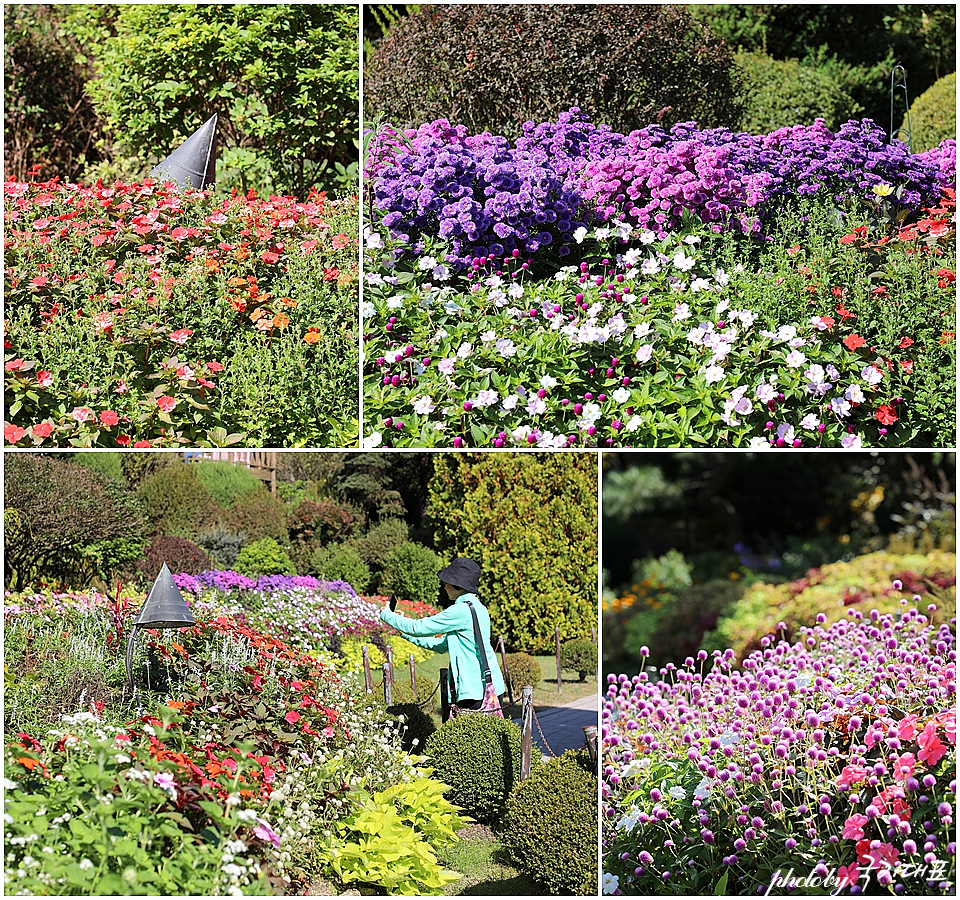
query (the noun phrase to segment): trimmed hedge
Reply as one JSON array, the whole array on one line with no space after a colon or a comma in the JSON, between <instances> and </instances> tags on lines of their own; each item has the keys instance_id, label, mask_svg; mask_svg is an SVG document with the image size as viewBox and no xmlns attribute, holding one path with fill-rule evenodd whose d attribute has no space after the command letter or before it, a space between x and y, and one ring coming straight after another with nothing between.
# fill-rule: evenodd
<instances>
[{"instance_id":1,"label":"trimmed hedge","mask_svg":"<svg viewBox=\"0 0 960 900\"><path fill-rule=\"evenodd\" d=\"M955 139L957 130L956 121L956 73L954 72L940 79L911 104L910 113L911 142L913 152L920 153L937 146L945 139ZM906 116L900 128L906 129L907 121Z\"/></svg>"}]
</instances>

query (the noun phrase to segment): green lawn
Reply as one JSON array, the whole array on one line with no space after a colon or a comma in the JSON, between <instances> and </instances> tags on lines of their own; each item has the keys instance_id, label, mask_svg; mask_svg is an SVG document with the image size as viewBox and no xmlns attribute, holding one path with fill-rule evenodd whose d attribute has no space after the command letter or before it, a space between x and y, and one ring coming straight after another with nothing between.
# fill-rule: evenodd
<instances>
[{"instance_id":1,"label":"green lawn","mask_svg":"<svg viewBox=\"0 0 960 900\"><path fill-rule=\"evenodd\" d=\"M485 826L473 825L460 832L461 842L439 852L438 858L445 867L462 874L463 878L447 886L445 893L450 895L499 896L527 896L548 895L547 891L521 874L511 864L495 832Z\"/></svg>"}]
</instances>

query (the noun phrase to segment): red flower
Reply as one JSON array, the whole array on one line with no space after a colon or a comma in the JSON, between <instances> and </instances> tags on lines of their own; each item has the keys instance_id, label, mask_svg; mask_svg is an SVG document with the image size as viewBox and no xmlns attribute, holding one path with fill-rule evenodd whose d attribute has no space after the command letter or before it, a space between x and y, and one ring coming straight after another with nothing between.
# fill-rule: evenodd
<instances>
[{"instance_id":1,"label":"red flower","mask_svg":"<svg viewBox=\"0 0 960 900\"><path fill-rule=\"evenodd\" d=\"M26 430L18 426L11 424L9 424L4 427L4 436L6 441L11 444L16 444L23 438L26 433Z\"/></svg>"},{"instance_id":2,"label":"red flower","mask_svg":"<svg viewBox=\"0 0 960 900\"><path fill-rule=\"evenodd\" d=\"M847 310L842 303L837 305L835 312L840 316L843 321L848 318L855 319L856 315Z\"/></svg>"},{"instance_id":3,"label":"red flower","mask_svg":"<svg viewBox=\"0 0 960 900\"><path fill-rule=\"evenodd\" d=\"M157 404L161 411L165 413L171 412L175 407L177 403L175 398L165 395L157 399Z\"/></svg>"},{"instance_id":4,"label":"red flower","mask_svg":"<svg viewBox=\"0 0 960 900\"><path fill-rule=\"evenodd\" d=\"M44 422L32 426L31 430L33 435L42 439L50 436L54 429L53 425L48 422Z\"/></svg>"},{"instance_id":5,"label":"red flower","mask_svg":"<svg viewBox=\"0 0 960 900\"><path fill-rule=\"evenodd\" d=\"M49 387L53 382L53 377L51 372L44 370L37 372L37 382L39 387Z\"/></svg>"},{"instance_id":6,"label":"red flower","mask_svg":"<svg viewBox=\"0 0 960 900\"><path fill-rule=\"evenodd\" d=\"M301 718L301 714L296 711L292 710L287 712L284 718L290 724L295 724Z\"/></svg>"},{"instance_id":7,"label":"red flower","mask_svg":"<svg viewBox=\"0 0 960 900\"><path fill-rule=\"evenodd\" d=\"M901 360L900 364L906 373L912 373L914 364L913 360Z\"/></svg>"},{"instance_id":8,"label":"red flower","mask_svg":"<svg viewBox=\"0 0 960 900\"><path fill-rule=\"evenodd\" d=\"M264 251L260 257L265 263L269 264L273 264L277 262L280 258L280 254L274 251Z\"/></svg>"},{"instance_id":9,"label":"red flower","mask_svg":"<svg viewBox=\"0 0 960 900\"><path fill-rule=\"evenodd\" d=\"M843 343L849 350L854 351L858 348L865 345L866 341L860 336L854 333L844 339Z\"/></svg>"},{"instance_id":10,"label":"red flower","mask_svg":"<svg viewBox=\"0 0 960 900\"><path fill-rule=\"evenodd\" d=\"M119 435L116 439L117 444L122 447L126 447L130 444L131 438L127 435Z\"/></svg>"},{"instance_id":11,"label":"red flower","mask_svg":"<svg viewBox=\"0 0 960 900\"><path fill-rule=\"evenodd\" d=\"M134 443L133 446L135 448L148 448L152 446L150 441L141 440Z\"/></svg>"},{"instance_id":12,"label":"red flower","mask_svg":"<svg viewBox=\"0 0 960 900\"><path fill-rule=\"evenodd\" d=\"M918 743L921 749L917 757L929 766L935 765L947 752L946 748L940 740L936 733L936 722L930 721L925 727L918 738Z\"/></svg>"},{"instance_id":13,"label":"red flower","mask_svg":"<svg viewBox=\"0 0 960 900\"><path fill-rule=\"evenodd\" d=\"M222 371L224 369L223 365L216 361L211 361L206 364L209 371L214 373Z\"/></svg>"},{"instance_id":14,"label":"red flower","mask_svg":"<svg viewBox=\"0 0 960 900\"><path fill-rule=\"evenodd\" d=\"M99 418L102 424L109 427L117 425L119 421L119 416L114 410L106 410L99 413Z\"/></svg>"},{"instance_id":15,"label":"red flower","mask_svg":"<svg viewBox=\"0 0 960 900\"><path fill-rule=\"evenodd\" d=\"M349 246L350 240L346 234L340 233L332 237L332 245L334 249L343 249Z\"/></svg>"},{"instance_id":16,"label":"red flower","mask_svg":"<svg viewBox=\"0 0 960 900\"><path fill-rule=\"evenodd\" d=\"M877 409L876 418L882 425L891 425L897 421L898 419L893 408L888 405L882 405Z\"/></svg>"},{"instance_id":17,"label":"red flower","mask_svg":"<svg viewBox=\"0 0 960 900\"><path fill-rule=\"evenodd\" d=\"M184 344L191 337L194 332L190 329L180 329L170 334L170 340L179 345Z\"/></svg>"}]
</instances>

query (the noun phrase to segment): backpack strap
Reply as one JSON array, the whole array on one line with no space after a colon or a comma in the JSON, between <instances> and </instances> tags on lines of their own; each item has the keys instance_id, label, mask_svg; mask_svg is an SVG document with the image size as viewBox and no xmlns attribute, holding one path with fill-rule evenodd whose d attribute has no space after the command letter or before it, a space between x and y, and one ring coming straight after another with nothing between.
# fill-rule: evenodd
<instances>
[{"instance_id":1,"label":"backpack strap","mask_svg":"<svg viewBox=\"0 0 960 900\"><path fill-rule=\"evenodd\" d=\"M485 686L492 684L492 675L485 651L483 639L477 614L470 600L464 600L469 609L472 617L475 638L484 679Z\"/></svg>"}]
</instances>

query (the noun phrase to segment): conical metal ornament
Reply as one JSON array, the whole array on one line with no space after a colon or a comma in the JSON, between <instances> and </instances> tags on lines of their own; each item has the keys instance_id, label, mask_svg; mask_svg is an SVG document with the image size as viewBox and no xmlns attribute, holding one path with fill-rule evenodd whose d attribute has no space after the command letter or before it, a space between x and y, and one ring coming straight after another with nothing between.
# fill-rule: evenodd
<instances>
[{"instance_id":1,"label":"conical metal ornament","mask_svg":"<svg viewBox=\"0 0 960 900\"><path fill-rule=\"evenodd\" d=\"M195 624L194 618L172 577L168 567L165 562L153 585L141 610L132 622L135 627L152 628L176 628L189 627Z\"/></svg>"},{"instance_id":2,"label":"conical metal ornament","mask_svg":"<svg viewBox=\"0 0 960 900\"><path fill-rule=\"evenodd\" d=\"M215 142L217 119L217 114L214 114L178 148L152 170L151 176L162 181L174 181L182 189L192 188L201 189L215 182L216 153Z\"/></svg>"}]
</instances>

